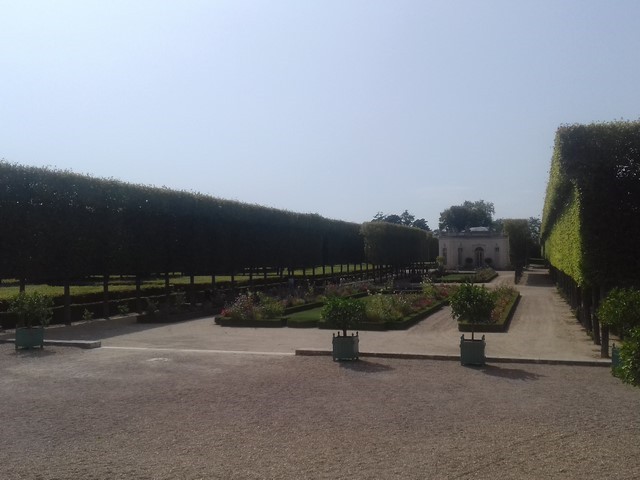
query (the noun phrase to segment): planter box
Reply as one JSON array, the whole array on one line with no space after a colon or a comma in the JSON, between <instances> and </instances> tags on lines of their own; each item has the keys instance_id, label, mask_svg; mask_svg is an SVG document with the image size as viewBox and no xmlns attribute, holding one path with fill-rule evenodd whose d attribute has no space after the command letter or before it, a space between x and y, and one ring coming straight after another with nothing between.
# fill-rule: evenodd
<instances>
[{"instance_id":1,"label":"planter box","mask_svg":"<svg viewBox=\"0 0 640 480\"><path fill-rule=\"evenodd\" d=\"M43 348L44 344L44 327L38 326L39 327L25 328L17 328L15 334L15 349L22 348L31 348L38 347Z\"/></svg>"},{"instance_id":2,"label":"planter box","mask_svg":"<svg viewBox=\"0 0 640 480\"><path fill-rule=\"evenodd\" d=\"M464 333L461 337L460 346L460 357L461 365L478 365L482 366L486 364L485 349L486 343L484 334L481 339L464 339Z\"/></svg>"},{"instance_id":3,"label":"planter box","mask_svg":"<svg viewBox=\"0 0 640 480\"><path fill-rule=\"evenodd\" d=\"M358 360L359 354L359 340L358 333L347 336L342 336L338 333L337 337L334 333L333 340L333 361L342 360Z\"/></svg>"}]
</instances>

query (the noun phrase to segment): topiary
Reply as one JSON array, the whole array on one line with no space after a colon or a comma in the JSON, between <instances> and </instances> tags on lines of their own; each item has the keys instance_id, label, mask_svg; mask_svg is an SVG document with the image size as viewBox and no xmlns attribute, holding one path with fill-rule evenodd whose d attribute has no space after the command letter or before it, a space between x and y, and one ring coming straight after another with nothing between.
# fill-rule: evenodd
<instances>
[{"instance_id":1,"label":"topiary","mask_svg":"<svg viewBox=\"0 0 640 480\"><path fill-rule=\"evenodd\" d=\"M363 302L357 299L337 297L330 297L321 310L321 316L326 322L342 331L344 336L347 336L347 330L356 328L358 324L365 316L365 306Z\"/></svg>"},{"instance_id":2,"label":"topiary","mask_svg":"<svg viewBox=\"0 0 640 480\"><path fill-rule=\"evenodd\" d=\"M495 292L490 291L483 286L479 286L466 282L459 286L457 290L450 298L450 302L453 318L459 321L466 321L472 325L472 340L474 337L473 325L480 323L491 323L493 319L491 315L496 303L496 297Z\"/></svg>"}]
</instances>

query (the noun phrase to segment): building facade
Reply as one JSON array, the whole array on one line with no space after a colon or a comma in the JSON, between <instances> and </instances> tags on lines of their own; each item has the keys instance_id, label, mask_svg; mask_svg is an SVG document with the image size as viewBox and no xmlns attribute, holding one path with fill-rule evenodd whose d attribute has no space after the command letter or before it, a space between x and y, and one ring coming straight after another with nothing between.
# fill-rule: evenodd
<instances>
[{"instance_id":1,"label":"building facade","mask_svg":"<svg viewBox=\"0 0 640 480\"><path fill-rule=\"evenodd\" d=\"M507 235L493 232L484 227L476 227L463 232L453 234L441 233L439 237L439 255L445 259L445 265L447 269L455 269L468 270L489 266L495 269L502 270L511 268L509 250L509 240Z\"/></svg>"}]
</instances>

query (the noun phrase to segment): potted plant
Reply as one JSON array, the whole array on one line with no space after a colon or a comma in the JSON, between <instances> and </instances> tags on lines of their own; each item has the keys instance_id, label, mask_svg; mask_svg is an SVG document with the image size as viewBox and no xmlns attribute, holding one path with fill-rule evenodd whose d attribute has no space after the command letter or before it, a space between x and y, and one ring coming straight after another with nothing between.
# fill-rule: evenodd
<instances>
[{"instance_id":1,"label":"potted plant","mask_svg":"<svg viewBox=\"0 0 640 480\"><path fill-rule=\"evenodd\" d=\"M491 315L495 305L495 294L487 289L483 286L478 286L467 282L460 285L456 292L450 298L450 302L453 318L459 321L465 321L471 324L472 334L471 339L465 339L464 334L461 336L460 347L460 356L461 364L484 365L486 360L485 353L485 348L486 344L484 334L480 340L475 339L474 334L474 325L484 323L491 323L492 319Z\"/></svg>"},{"instance_id":2,"label":"potted plant","mask_svg":"<svg viewBox=\"0 0 640 480\"><path fill-rule=\"evenodd\" d=\"M8 311L15 314L18 318L15 336L15 348L32 348L37 346L44 347L44 327L48 325L52 316L53 300L50 298L36 291L29 293L21 292L11 300Z\"/></svg>"},{"instance_id":3,"label":"potted plant","mask_svg":"<svg viewBox=\"0 0 640 480\"><path fill-rule=\"evenodd\" d=\"M359 322L364 318L365 312L365 307L363 302L353 298L332 297L327 300L321 312L321 317L330 325L341 330L337 334L333 333L333 360L357 360L359 356L359 340L358 331L354 334L348 335L347 330L356 328Z\"/></svg>"}]
</instances>

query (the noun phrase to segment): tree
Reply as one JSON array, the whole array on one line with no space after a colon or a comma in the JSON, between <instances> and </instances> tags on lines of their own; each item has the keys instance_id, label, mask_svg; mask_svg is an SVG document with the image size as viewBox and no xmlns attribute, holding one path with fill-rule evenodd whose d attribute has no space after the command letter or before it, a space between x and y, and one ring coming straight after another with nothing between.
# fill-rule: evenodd
<instances>
[{"instance_id":1,"label":"tree","mask_svg":"<svg viewBox=\"0 0 640 480\"><path fill-rule=\"evenodd\" d=\"M393 214L387 215L381 212L379 212L373 217L372 222L384 222L399 225L409 226L423 230L430 231L427 221L423 218L416 219L415 216L408 212L408 210L404 210L401 215Z\"/></svg>"},{"instance_id":2,"label":"tree","mask_svg":"<svg viewBox=\"0 0 640 480\"><path fill-rule=\"evenodd\" d=\"M479 200L474 202L466 201L461 205L451 207L441 212L439 222L439 228L444 231L451 232L459 232L472 227L491 227L493 224L493 214L495 213L494 204L483 200Z\"/></svg>"},{"instance_id":3,"label":"tree","mask_svg":"<svg viewBox=\"0 0 640 480\"><path fill-rule=\"evenodd\" d=\"M528 219L502 219L501 222L503 225L503 232L509 236L509 248L511 264L515 266L525 266L528 262L528 256L532 242L530 234Z\"/></svg>"},{"instance_id":4,"label":"tree","mask_svg":"<svg viewBox=\"0 0 640 480\"><path fill-rule=\"evenodd\" d=\"M400 215L401 223L406 226L413 226L413 224L415 220L415 216L411 214L406 210L404 210L404 212Z\"/></svg>"},{"instance_id":5,"label":"tree","mask_svg":"<svg viewBox=\"0 0 640 480\"><path fill-rule=\"evenodd\" d=\"M427 222L424 218L420 218L413 221L412 225L414 228L418 228L426 231L430 231L430 229L427 223Z\"/></svg>"}]
</instances>

